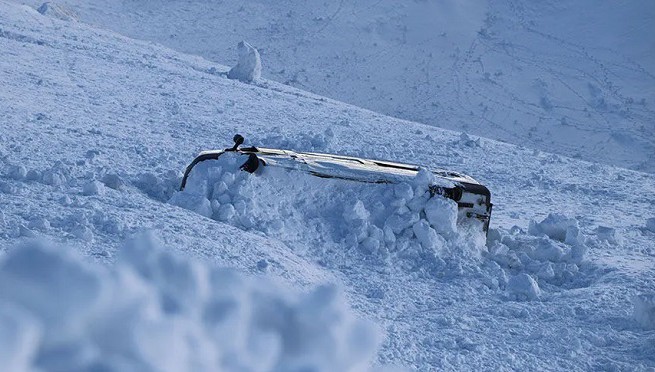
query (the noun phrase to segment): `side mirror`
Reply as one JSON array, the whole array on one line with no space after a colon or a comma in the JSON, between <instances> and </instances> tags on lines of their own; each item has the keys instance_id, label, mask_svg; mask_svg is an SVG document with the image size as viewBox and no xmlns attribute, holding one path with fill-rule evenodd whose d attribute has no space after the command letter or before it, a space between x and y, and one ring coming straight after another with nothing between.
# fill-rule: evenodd
<instances>
[{"instance_id":1,"label":"side mirror","mask_svg":"<svg viewBox=\"0 0 655 372\"><path fill-rule=\"evenodd\" d=\"M232 151L236 151L241 144L243 144L244 140L244 137L238 134L236 134L233 138L234 143L235 143L233 147L229 150Z\"/></svg>"}]
</instances>

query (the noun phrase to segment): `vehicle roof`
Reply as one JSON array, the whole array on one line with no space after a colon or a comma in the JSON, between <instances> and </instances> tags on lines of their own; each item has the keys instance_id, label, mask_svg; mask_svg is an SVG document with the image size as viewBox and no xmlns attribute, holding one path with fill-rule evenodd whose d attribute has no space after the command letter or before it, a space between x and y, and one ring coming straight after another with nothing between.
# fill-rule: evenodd
<instances>
[{"instance_id":1,"label":"vehicle roof","mask_svg":"<svg viewBox=\"0 0 655 372\"><path fill-rule=\"evenodd\" d=\"M338 176L343 173L357 173L358 177L366 173L376 175L380 177L398 177L403 178L416 176L420 168L416 165L387 161L332 154L309 152L300 152L289 150L275 149L259 147L247 147L237 149L236 153L249 154L254 154L268 164L294 168L309 167L314 172L321 174ZM481 184L468 175L453 171L437 169L428 169L440 178L453 182L475 184ZM211 150L201 152L199 156L216 155L231 150Z\"/></svg>"}]
</instances>

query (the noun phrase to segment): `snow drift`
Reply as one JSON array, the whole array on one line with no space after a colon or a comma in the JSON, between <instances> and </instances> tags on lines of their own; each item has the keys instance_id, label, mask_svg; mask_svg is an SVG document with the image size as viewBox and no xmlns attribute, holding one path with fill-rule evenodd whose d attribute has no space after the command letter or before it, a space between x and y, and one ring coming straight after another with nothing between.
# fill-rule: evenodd
<instances>
[{"instance_id":1,"label":"snow drift","mask_svg":"<svg viewBox=\"0 0 655 372\"><path fill-rule=\"evenodd\" d=\"M476 219L457 224L457 206L454 201L438 196L430 197L427 186L434 182L434 175L422 169L412 181L395 184L369 184L339 179L327 179L279 167L261 167L253 174L238 170L247 156L226 152L216 160L206 160L196 165L190 173L184 190L173 195L170 202L210 218L248 230L254 230L283 241L297 252L317 259L325 267L336 267L351 260L364 261L430 277L453 277L467 273L481 276L485 285L496 290L507 291L507 298L519 300L539 300L542 292L539 286L576 287L584 284L579 274L587 249L576 219L557 214L548 215L542 222L531 221L528 233L519 228L510 230L492 229L486 239Z\"/></svg>"},{"instance_id":2,"label":"snow drift","mask_svg":"<svg viewBox=\"0 0 655 372\"><path fill-rule=\"evenodd\" d=\"M484 247L484 234L478 220L471 220L469 225L457 225L457 204L453 201L439 196L431 197L427 186L435 182L434 174L422 169L411 183L389 184L371 184L331 178L327 179L276 167L262 167L254 174L240 171L239 167L247 157L226 152L216 160L207 160L196 165L191 172L185 190L173 195L170 202L216 220L232 224L243 229L260 231L285 242L299 252L310 252L314 257L318 256L324 265L334 266L359 254L365 259L402 265L427 273L442 269L446 260L462 256L479 257Z\"/></svg>"},{"instance_id":3,"label":"snow drift","mask_svg":"<svg viewBox=\"0 0 655 372\"><path fill-rule=\"evenodd\" d=\"M34 243L13 248L0 264L0 364L4 370L23 371L38 369L54 370L177 371L245 370L256 371L287 370L312 370L321 371L365 369L376 350L378 335L371 325L354 318L337 288L329 285L317 287L307 293L294 293L266 278L249 277L227 269L218 268L174 255L162 249L152 238L142 237L125 246L116 264L108 268L94 265L65 249Z\"/></svg>"}]
</instances>

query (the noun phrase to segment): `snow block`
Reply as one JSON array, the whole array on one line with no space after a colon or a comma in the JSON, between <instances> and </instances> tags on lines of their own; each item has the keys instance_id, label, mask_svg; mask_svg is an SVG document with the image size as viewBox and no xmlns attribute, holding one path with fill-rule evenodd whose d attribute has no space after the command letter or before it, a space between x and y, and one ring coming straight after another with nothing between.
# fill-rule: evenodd
<instances>
[{"instance_id":1,"label":"snow block","mask_svg":"<svg viewBox=\"0 0 655 372\"><path fill-rule=\"evenodd\" d=\"M457 216L458 210L457 203L452 200L437 196L436 196L429 199L426 204L424 209L426 217L432 227L441 235L449 235L454 234L457 230Z\"/></svg>"},{"instance_id":2,"label":"snow block","mask_svg":"<svg viewBox=\"0 0 655 372\"><path fill-rule=\"evenodd\" d=\"M655 217L647 219L646 224L646 229L654 233L655 233Z\"/></svg>"},{"instance_id":3,"label":"snow block","mask_svg":"<svg viewBox=\"0 0 655 372\"><path fill-rule=\"evenodd\" d=\"M94 180L84 185L83 188L82 193L87 196L100 195L104 194L104 185L98 181Z\"/></svg>"},{"instance_id":4,"label":"snow block","mask_svg":"<svg viewBox=\"0 0 655 372\"><path fill-rule=\"evenodd\" d=\"M538 223L534 221L530 221L528 233L535 236L545 235L552 239L562 242L575 242L580 241L579 230L579 226L577 220L574 218L569 218L561 214L553 213L555 214L550 214L542 221Z\"/></svg>"},{"instance_id":5,"label":"snow block","mask_svg":"<svg viewBox=\"0 0 655 372\"><path fill-rule=\"evenodd\" d=\"M507 285L507 289L510 294L514 299L521 300L538 300L540 296L541 292L539 287L536 281L529 275L525 273L520 273L510 279Z\"/></svg>"},{"instance_id":6,"label":"snow block","mask_svg":"<svg viewBox=\"0 0 655 372\"><path fill-rule=\"evenodd\" d=\"M8 170L7 173L9 177L15 180L21 180L25 179L27 174L27 170L24 166L20 165L11 165Z\"/></svg>"},{"instance_id":7,"label":"snow block","mask_svg":"<svg viewBox=\"0 0 655 372\"><path fill-rule=\"evenodd\" d=\"M247 83L255 81L261 77L261 61L259 53L257 50L245 41L240 41L237 47L239 55L239 59L238 64L231 69L228 73L228 79L236 79Z\"/></svg>"},{"instance_id":8,"label":"snow block","mask_svg":"<svg viewBox=\"0 0 655 372\"><path fill-rule=\"evenodd\" d=\"M105 186L115 190L119 190L121 188L125 185L125 181L119 176L117 174L109 173L104 176L103 176L101 180L104 184Z\"/></svg>"},{"instance_id":9,"label":"snow block","mask_svg":"<svg viewBox=\"0 0 655 372\"><path fill-rule=\"evenodd\" d=\"M415 235L423 247L423 248L437 251L441 247L443 239L438 236L436 231L424 220L420 220L412 226Z\"/></svg>"},{"instance_id":10,"label":"snow block","mask_svg":"<svg viewBox=\"0 0 655 372\"><path fill-rule=\"evenodd\" d=\"M634 310L633 315L636 321L646 329L655 329L655 293L650 294L641 294L637 296L633 299L634 306Z\"/></svg>"},{"instance_id":11,"label":"snow block","mask_svg":"<svg viewBox=\"0 0 655 372\"><path fill-rule=\"evenodd\" d=\"M618 244L619 240L616 233L616 230L613 228L602 226L598 226L596 229L596 236L599 241L604 241L608 243L613 245Z\"/></svg>"}]
</instances>

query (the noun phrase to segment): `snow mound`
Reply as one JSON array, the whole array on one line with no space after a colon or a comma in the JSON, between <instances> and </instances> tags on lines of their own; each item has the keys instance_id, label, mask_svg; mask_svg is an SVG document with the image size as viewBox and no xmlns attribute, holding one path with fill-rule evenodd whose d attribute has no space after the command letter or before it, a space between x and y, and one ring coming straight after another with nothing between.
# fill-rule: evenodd
<instances>
[{"instance_id":1,"label":"snow mound","mask_svg":"<svg viewBox=\"0 0 655 372\"><path fill-rule=\"evenodd\" d=\"M371 325L354 318L338 289L329 285L317 287L307 293L294 293L264 278L251 277L177 256L161 249L153 239L142 237L125 246L114 266L108 268L94 265L67 250L35 243L13 248L0 264L0 364L6 370L145 370L178 371L246 370L257 371L280 370L314 370L319 371L365 369L376 351L378 336Z\"/></svg>"},{"instance_id":2,"label":"snow mound","mask_svg":"<svg viewBox=\"0 0 655 372\"><path fill-rule=\"evenodd\" d=\"M203 161L195 166L189 176L185 190L174 194L170 202L216 220L228 223L246 230L256 230L283 241L300 253L308 251L323 265L336 268L342 261L351 261L355 255L380 264L387 263L431 275L444 272L445 261L456 258L466 264L474 264L484 247L484 233L477 221L462 225L456 225L458 209L455 201L438 196L430 197L428 186L435 178L429 171L421 170L414 180L398 184L372 184L332 178L326 179L279 167L261 166L255 174L240 171L239 166L247 159L242 154L225 153L216 160Z\"/></svg>"},{"instance_id":3,"label":"snow mound","mask_svg":"<svg viewBox=\"0 0 655 372\"><path fill-rule=\"evenodd\" d=\"M515 227L508 231L501 229L492 229L489 234L487 243L488 249L487 257L494 262L508 274L516 276L523 274L529 275L534 281L537 289L546 284L559 287L570 288L586 286L588 283L580 272L584 264L584 258L588 249L582 236L577 229L577 221L560 215L550 215L539 223L533 221L530 225L530 234L526 234L522 229ZM530 290L528 296L531 300L539 296L532 295L540 292ZM520 288L530 288L524 276ZM514 284L508 291L512 297L517 287ZM498 283L502 287L502 279Z\"/></svg>"},{"instance_id":4,"label":"snow mound","mask_svg":"<svg viewBox=\"0 0 655 372\"><path fill-rule=\"evenodd\" d=\"M634 303L634 317L644 328L649 329L655 329L655 293L653 294L641 294L635 297L633 301Z\"/></svg>"},{"instance_id":5,"label":"snow mound","mask_svg":"<svg viewBox=\"0 0 655 372\"><path fill-rule=\"evenodd\" d=\"M237 79L243 82L252 82L261 78L261 59L258 51L248 43L244 41L239 42L237 47L239 56L239 60L236 66L229 70L227 77L230 79Z\"/></svg>"}]
</instances>

